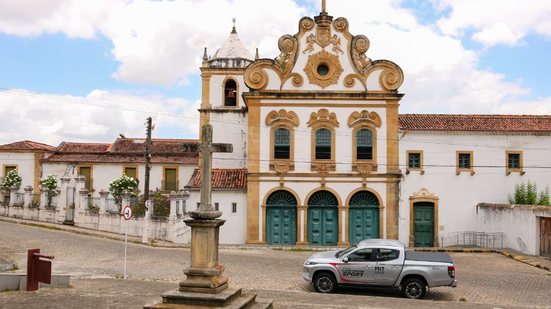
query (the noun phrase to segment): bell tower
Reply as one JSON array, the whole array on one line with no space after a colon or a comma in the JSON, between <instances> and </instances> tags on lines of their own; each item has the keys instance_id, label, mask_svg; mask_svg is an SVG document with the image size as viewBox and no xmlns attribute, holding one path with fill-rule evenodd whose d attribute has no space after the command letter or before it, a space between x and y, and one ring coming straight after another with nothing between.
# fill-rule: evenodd
<instances>
[{"instance_id":1,"label":"bell tower","mask_svg":"<svg viewBox=\"0 0 551 309\"><path fill-rule=\"evenodd\" d=\"M213 167L234 168L246 168L247 126L246 107L240 94L246 89L243 77L246 67L255 60L239 38L236 28L236 21L234 17L232 29L229 36L221 47L210 57L206 47L204 51L201 69L202 85L202 100L200 110L200 127L209 122L213 127L213 141L233 144L233 153L215 155L213 159Z\"/></svg>"}]
</instances>

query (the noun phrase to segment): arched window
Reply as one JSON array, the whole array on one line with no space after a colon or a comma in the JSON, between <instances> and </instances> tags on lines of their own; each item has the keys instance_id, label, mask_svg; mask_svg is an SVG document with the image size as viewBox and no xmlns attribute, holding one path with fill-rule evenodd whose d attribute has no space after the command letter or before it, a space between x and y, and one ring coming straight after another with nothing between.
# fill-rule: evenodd
<instances>
[{"instance_id":1,"label":"arched window","mask_svg":"<svg viewBox=\"0 0 551 309\"><path fill-rule=\"evenodd\" d=\"M320 129L316 130L315 137L315 159L317 160L321 159L322 160L331 160L331 148L332 140L331 131L325 127Z\"/></svg>"},{"instance_id":2,"label":"arched window","mask_svg":"<svg viewBox=\"0 0 551 309\"><path fill-rule=\"evenodd\" d=\"M274 159L290 159L290 130L285 128L275 128L274 131Z\"/></svg>"},{"instance_id":3,"label":"arched window","mask_svg":"<svg viewBox=\"0 0 551 309\"><path fill-rule=\"evenodd\" d=\"M237 86L236 82L232 79L230 79L226 81L224 88L224 106L236 106L237 104Z\"/></svg>"},{"instance_id":4,"label":"arched window","mask_svg":"<svg viewBox=\"0 0 551 309\"><path fill-rule=\"evenodd\" d=\"M356 160L373 160L373 132L368 129L359 129L356 134Z\"/></svg>"}]
</instances>

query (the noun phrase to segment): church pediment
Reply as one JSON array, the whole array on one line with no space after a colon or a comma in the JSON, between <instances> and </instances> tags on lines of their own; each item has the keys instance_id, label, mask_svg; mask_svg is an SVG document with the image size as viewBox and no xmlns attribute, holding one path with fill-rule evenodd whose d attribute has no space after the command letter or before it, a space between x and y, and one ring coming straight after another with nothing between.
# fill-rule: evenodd
<instances>
[{"instance_id":1,"label":"church pediment","mask_svg":"<svg viewBox=\"0 0 551 309\"><path fill-rule=\"evenodd\" d=\"M312 90L343 91L396 92L403 82L403 72L399 66L389 60L378 60L372 61L367 55L370 43L367 37L363 35L352 35L348 30L348 20L342 17L335 19L323 11L313 19L309 17L303 17L299 23L299 32L294 35L283 35L278 41L280 55L274 59L259 59L249 66L245 73L245 82L250 89L258 90L308 91Z\"/></svg>"}]
</instances>

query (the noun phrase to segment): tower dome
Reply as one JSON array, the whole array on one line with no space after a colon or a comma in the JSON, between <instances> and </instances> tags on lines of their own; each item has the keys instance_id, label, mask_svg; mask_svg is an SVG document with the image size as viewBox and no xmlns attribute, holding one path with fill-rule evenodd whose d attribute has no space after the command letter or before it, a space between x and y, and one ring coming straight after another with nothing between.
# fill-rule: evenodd
<instances>
[{"instance_id":1,"label":"tower dome","mask_svg":"<svg viewBox=\"0 0 551 309\"><path fill-rule=\"evenodd\" d=\"M208 67L229 68L243 68L247 66L254 61L254 58L248 49L244 45L240 39L237 33L235 25L235 19L233 20L234 24L232 30L229 37L225 41L221 48L217 50L213 56L208 61Z\"/></svg>"}]
</instances>

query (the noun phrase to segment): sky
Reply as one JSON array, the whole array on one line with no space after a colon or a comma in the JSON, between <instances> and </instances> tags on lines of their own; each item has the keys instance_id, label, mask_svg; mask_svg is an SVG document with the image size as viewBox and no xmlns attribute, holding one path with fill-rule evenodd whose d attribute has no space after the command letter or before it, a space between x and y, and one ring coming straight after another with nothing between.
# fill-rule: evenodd
<instances>
[{"instance_id":1,"label":"sky","mask_svg":"<svg viewBox=\"0 0 551 309\"><path fill-rule=\"evenodd\" d=\"M230 34L233 18L237 18L237 30L242 41L252 52L258 47L261 58L274 58L278 55L277 39L284 34L296 34L301 16L318 16L322 0L1 0L0 8L0 144L30 139L56 146L63 141L86 142L112 142L120 133L130 137L145 137L145 119L151 116L155 125L154 138L197 138L201 91L200 66L204 46L212 56ZM388 59L398 64L404 71L405 81L399 91L406 94L401 102L400 113L513 114L551 114L551 89L548 75L551 70L551 1L525 0L327 0L327 10L330 15L349 19L351 34L365 34L371 42L367 55L372 59Z\"/></svg>"}]
</instances>

